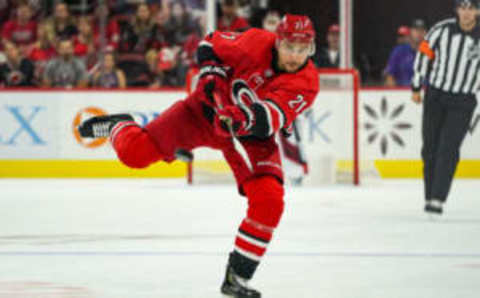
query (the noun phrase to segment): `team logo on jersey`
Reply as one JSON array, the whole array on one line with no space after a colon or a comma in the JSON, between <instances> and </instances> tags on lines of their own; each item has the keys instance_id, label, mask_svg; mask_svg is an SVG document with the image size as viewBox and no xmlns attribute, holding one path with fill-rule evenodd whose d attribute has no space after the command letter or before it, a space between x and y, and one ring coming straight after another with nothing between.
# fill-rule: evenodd
<instances>
[{"instance_id":1,"label":"team logo on jersey","mask_svg":"<svg viewBox=\"0 0 480 298\"><path fill-rule=\"evenodd\" d=\"M472 45L468 47L467 52L467 58L470 60L475 60L480 58L480 46L475 44L472 44Z\"/></svg>"},{"instance_id":2,"label":"team logo on jersey","mask_svg":"<svg viewBox=\"0 0 480 298\"><path fill-rule=\"evenodd\" d=\"M240 105L245 105L249 106L253 103L259 101L257 96L255 92L249 87L247 83L243 80L238 79L233 82L232 87L232 98L235 102L235 104Z\"/></svg>"}]
</instances>

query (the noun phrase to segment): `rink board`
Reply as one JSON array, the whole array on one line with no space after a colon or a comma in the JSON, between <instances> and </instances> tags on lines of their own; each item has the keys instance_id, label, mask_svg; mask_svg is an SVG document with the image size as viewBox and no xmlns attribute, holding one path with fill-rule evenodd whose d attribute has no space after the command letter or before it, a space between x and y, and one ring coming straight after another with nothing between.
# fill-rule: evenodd
<instances>
[{"instance_id":1,"label":"rink board","mask_svg":"<svg viewBox=\"0 0 480 298\"><path fill-rule=\"evenodd\" d=\"M185 97L184 91L93 91L1 91L0 96L0 177L183 177L186 172L186 165L180 161L171 164L159 163L145 170L131 170L120 164L106 139L93 141L82 140L75 131L75 127L88 116L124 112L133 114L138 124L145 125L175 102ZM420 160L421 138L421 120L422 106L411 103L409 90L382 90L361 90L359 106L359 133L360 159L371 163L380 178L417 178L422 176L422 164ZM310 114L303 117L301 128L306 153L311 165L323 166L322 161L333 158L339 163L351 164L353 143L352 131L353 103L349 92L324 91L317 99ZM480 178L480 113L477 108L469 131L463 145L457 177ZM217 153L198 151L195 156L204 166L223 171L229 171Z\"/></svg>"},{"instance_id":2,"label":"rink board","mask_svg":"<svg viewBox=\"0 0 480 298\"><path fill-rule=\"evenodd\" d=\"M120 162L115 160L0 160L0 177L6 178L10 177L19 178L51 178L55 177L72 178L167 178L177 178L184 177L186 172L186 163L178 161L171 164L162 162L156 163L145 169L136 169L128 168Z\"/></svg>"}]
</instances>

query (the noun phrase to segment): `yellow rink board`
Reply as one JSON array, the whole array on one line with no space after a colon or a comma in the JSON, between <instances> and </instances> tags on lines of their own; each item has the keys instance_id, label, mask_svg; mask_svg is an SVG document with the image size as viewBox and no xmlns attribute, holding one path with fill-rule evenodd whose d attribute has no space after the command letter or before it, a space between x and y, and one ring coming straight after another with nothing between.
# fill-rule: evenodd
<instances>
[{"instance_id":1,"label":"yellow rink board","mask_svg":"<svg viewBox=\"0 0 480 298\"><path fill-rule=\"evenodd\" d=\"M419 160L375 160L375 167L381 178L423 178L423 162ZM480 160L464 160L460 161L456 171L455 178L480 178Z\"/></svg>"},{"instance_id":2,"label":"yellow rink board","mask_svg":"<svg viewBox=\"0 0 480 298\"><path fill-rule=\"evenodd\" d=\"M185 177L187 169L185 162L176 161L170 164L163 162L156 163L145 169L132 169L125 166L118 161L112 160L0 160L0 177L3 178L172 178Z\"/></svg>"},{"instance_id":3,"label":"yellow rink board","mask_svg":"<svg viewBox=\"0 0 480 298\"><path fill-rule=\"evenodd\" d=\"M177 161L170 164L159 162L145 169L131 169L114 160L0 160L0 178L174 178L185 177L188 168L184 162ZM423 164L421 160L376 160L374 163L376 171L381 178L422 178ZM460 178L480 178L480 160L462 160L459 164L455 177ZM228 165L223 161L209 161L207 162L199 162L196 166L197 170L204 170L223 173L229 172ZM344 161L343 167L352 162Z\"/></svg>"}]
</instances>

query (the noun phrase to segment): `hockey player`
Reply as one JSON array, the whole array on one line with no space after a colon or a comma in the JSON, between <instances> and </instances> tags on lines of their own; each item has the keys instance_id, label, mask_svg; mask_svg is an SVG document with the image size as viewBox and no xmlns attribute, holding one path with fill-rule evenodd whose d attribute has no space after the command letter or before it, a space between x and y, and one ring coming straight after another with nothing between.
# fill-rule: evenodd
<instances>
[{"instance_id":1,"label":"hockey player","mask_svg":"<svg viewBox=\"0 0 480 298\"><path fill-rule=\"evenodd\" d=\"M274 136L277 131L288 129L294 119L311 105L318 91L318 74L310 58L314 52L314 28L308 16L286 15L275 33L257 29L251 29L243 33L213 32L201 42L197 52L201 73L197 87L193 93L184 100L177 102L143 128L137 125L129 114L122 114L94 117L84 122L78 129L83 137L108 137L120 160L126 165L133 168L142 168L161 160L172 163L178 151L185 152L203 146L221 150L233 172L238 185L239 192L248 198L248 208L246 216L241 223L228 262L224 281L221 288L222 293L229 297L242 298L261 297L260 293L246 284L251 279L272 238L273 232L279 223L284 207L283 177L279 149Z\"/></svg>"}]
</instances>

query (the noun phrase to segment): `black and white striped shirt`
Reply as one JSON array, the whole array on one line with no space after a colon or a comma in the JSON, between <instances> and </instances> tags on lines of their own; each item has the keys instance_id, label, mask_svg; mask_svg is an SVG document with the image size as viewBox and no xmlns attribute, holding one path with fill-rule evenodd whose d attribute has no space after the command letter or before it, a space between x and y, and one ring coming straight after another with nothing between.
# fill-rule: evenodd
<instances>
[{"instance_id":1,"label":"black and white striped shirt","mask_svg":"<svg viewBox=\"0 0 480 298\"><path fill-rule=\"evenodd\" d=\"M462 31L456 18L451 18L438 23L430 29L424 40L420 45L414 64L414 75L412 81L412 90L419 91L423 83L446 92L454 94L474 94L478 89L480 82L480 27L478 23L471 32L466 32Z\"/></svg>"}]
</instances>

